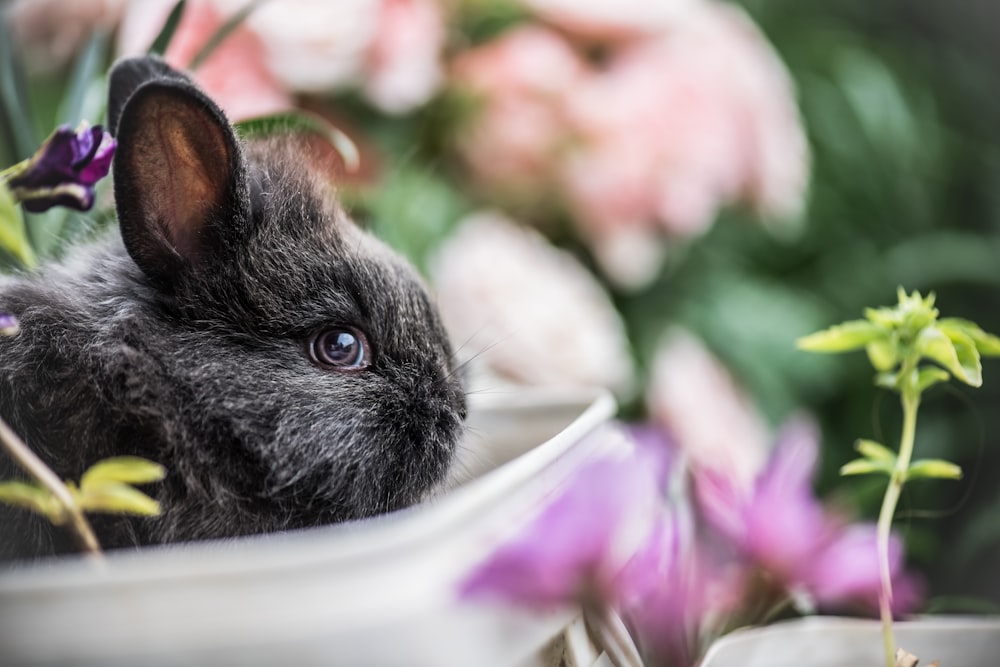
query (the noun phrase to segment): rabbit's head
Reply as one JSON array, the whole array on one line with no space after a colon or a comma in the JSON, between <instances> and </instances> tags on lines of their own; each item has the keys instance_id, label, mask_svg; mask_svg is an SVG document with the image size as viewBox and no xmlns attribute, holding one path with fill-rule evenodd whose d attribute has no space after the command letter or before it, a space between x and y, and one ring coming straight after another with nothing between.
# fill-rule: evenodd
<instances>
[{"instance_id":1,"label":"rabbit's head","mask_svg":"<svg viewBox=\"0 0 1000 667\"><path fill-rule=\"evenodd\" d=\"M224 533L227 519L201 507L223 497L241 499L238 533L254 532L253 508L270 517L262 529L307 525L368 516L414 503L443 478L451 462L465 415L464 394L446 334L422 280L400 257L349 220L332 195L329 184L309 172L300 156L276 141L242 142L219 108L187 78L153 57L119 61L110 77L109 124L119 143L113 170L116 204L123 243L139 271L133 271L156 325L143 327L152 362L150 385L171 393L178 406L160 427L174 450L164 462L171 470L177 504L164 529L177 540Z\"/></svg>"}]
</instances>

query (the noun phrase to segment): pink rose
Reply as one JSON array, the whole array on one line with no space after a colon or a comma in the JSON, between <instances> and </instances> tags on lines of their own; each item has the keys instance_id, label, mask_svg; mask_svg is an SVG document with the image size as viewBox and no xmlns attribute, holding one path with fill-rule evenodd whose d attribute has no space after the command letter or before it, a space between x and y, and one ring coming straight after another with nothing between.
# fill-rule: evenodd
<instances>
[{"instance_id":1,"label":"pink rose","mask_svg":"<svg viewBox=\"0 0 1000 667\"><path fill-rule=\"evenodd\" d=\"M378 107L388 112L397 113L412 109L427 101L438 89L443 79L441 52L446 37L442 9L432 0L383 0L375 37L368 50L364 88L367 96Z\"/></svg>"},{"instance_id":2,"label":"pink rose","mask_svg":"<svg viewBox=\"0 0 1000 667\"><path fill-rule=\"evenodd\" d=\"M227 98L238 116L253 115L289 108L292 92L332 92L359 87L374 105L390 113L406 112L426 102L438 89L443 76L440 55L445 42L444 14L435 0L288 0L260 4L199 71L198 78L211 92ZM189 3L177 34L166 57L173 62L189 59L226 19L245 7L248 0L194 0ZM121 46L122 53L136 53L145 49L157 33L173 3L168 0L143 0L131 4L123 31Z\"/></svg>"},{"instance_id":3,"label":"pink rose","mask_svg":"<svg viewBox=\"0 0 1000 667\"><path fill-rule=\"evenodd\" d=\"M284 111L293 106L291 96L268 70L259 39L244 25L231 33L193 74L195 79L220 106L232 121ZM224 23L228 15L223 13L209 0L188 0L183 16L164 56L169 63L180 68L186 68L211 37ZM126 55L142 53L152 42L174 4L173 0L143 0L131 3L123 21L119 37L119 50Z\"/></svg>"},{"instance_id":4,"label":"pink rose","mask_svg":"<svg viewBox=\"0 0 1000 667\"><path fill-rule=\"evenodd\" d=\"M542 17L564 29L581 36L590 38L617 40L658 33L683 17L684 13L703 0L672 0L657 2L646 0L619 0L615 2L604 0L522 0L525 5L534 10Z\"/></svg>"},{"instance_id":5,"label":"pink rose","mask_svg":"<svg viewBox=\"0 0 1000 667\"><path fill-rule=\"evenodd\" d=\"M532 26L516 29L459 57L454 67L455 85L480 93L481 107L458 138L458 146L478 183L501 201L561 206L570 213L606 274L623 286L643 286L659 269L664 239L700 235L712 225L722 207L747 203L769 221L794 217L800 213L809 172L808 148L788 74L770 46L742 10L724 3L690 0L665 10L663 19L638 21L629 37L604 46L606 55L600 62L584 57L581 48L554 31ZM616 11L554 0L536 0L540 12L595 22L602 16L618 31L628 20L615 21Z\"/></svg>"},{"instance_id":6,"label":"pink rose","mask_svg":"<svg viewBox=\"0 0 1000 667\"><path fill-rule=\"evenodd\" d=\"M557 33L535 26L527 26L510 31L494 41L460 55L455 61L452 69L454 86L474 96L477 103L475 115L459 135L460 149L474 176L516 198L528 198L546 190L552 179L559 150L567 138L567 118L561 102L586 74L586 64Z\"/></svg>"}]
</instances>

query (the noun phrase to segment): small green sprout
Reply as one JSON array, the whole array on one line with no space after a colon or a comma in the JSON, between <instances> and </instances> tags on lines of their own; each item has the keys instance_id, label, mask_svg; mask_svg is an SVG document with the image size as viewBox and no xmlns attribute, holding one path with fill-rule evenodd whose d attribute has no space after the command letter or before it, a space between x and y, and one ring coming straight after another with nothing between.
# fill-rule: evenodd
<instances>
[{"instance_id":1,"label":"small green sprout","mask_svg":"<svg viewBox=\"0 0 1000 667\"><path fill-rule=\"evenodd\" d=\"M857 441L856 448L861 457L844 465L840 470L843 475L879 473L888 475L889 480L878 521L878 546L881 574L880 609L887 667L896 665L891 609L892 596L888 549L892 521L902 488L907 480L922 478L961 479L961 468L951 462L935 459L912 460L917 413L922 393L936 384L954 378L972 387L979 387L982 383L981 356L1000 356L1000 338L986 332L973 322L956 318L939 319L933 292L924 298L916 291L909 295L900 286L897 306L865 309L865 319L849 321L799 339L796 345L803 350L832 353L852 351L864 348L876 373L876 385L900 393L903 412L903 426L898 454L881 443L863 439Z\"/></svg>"},{"instance_id":2,"label":"small green sprout","mask_svg":"<svg viewBox=\"0 0 1000 667\"><path fill-rule=\"evenodd\" d=\"M166 475L163 466L138 457L115 457L102 460L87 470L81 478L79 485L69 480L65 483L75 504L84 512L116 513L149 516L159 515L160 509L159 503L131 485L160 481ZM64 525L69 518L63 505L49 489L39 483L16 481L0 482L0 501L35 511L45 516L55 525Z\"/></svg>"}]
</instances>

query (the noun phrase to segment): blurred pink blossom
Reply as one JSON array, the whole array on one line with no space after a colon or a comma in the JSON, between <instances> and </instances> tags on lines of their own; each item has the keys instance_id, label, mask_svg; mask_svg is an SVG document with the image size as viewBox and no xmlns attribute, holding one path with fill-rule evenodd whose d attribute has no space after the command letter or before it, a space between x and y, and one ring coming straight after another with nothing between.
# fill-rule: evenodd
<instances>
[{"instance_id":1,"label":"blurred pink blossom","mask_svg":"<svg viewBox=\"0 0 1000 667\"><path fill-rule=\"evenodd\" d=\"M741 9L727 3L691 0L662 10L663 17L638 20L632 28L645 34L608 45L600 62L584 58L585 51L560 34L541 27L518 28L461 56L455 68L455 85L480 92L480 107L458 144L476 177L505 196L512 185L559 200L569 210L606 273L622 285L639 286L654 277L663 253L646 251L630 258L625 249L638 247L637 238L656 246L668 237L690 237L706 231L724 206L747 203L766 219L790 219L800 215L809 172L808 149L789 75L762 34ZM596 26L606 20L609 32L628 32L626 13L597 7L595 3L538 2L539 11L572 23Z\"/></svg>"},{"instance_id":2,"label":"blurred pink blossom","mask_svg":"<svg viewBox=\"0 0 1000 667\"><path fill-rule=\"evenodd\" d=\"M760 472L749 494L721 476L709 473L696 476L697 492L710 522L736 545L737 549L787 590L806 593L821 607L837 607L852 602L868 603L871 609L875 609L880 585L875 524L850 524L823 507L813 494L812 485L819 454L819 434L813 422L799 418L786 425L765 468ZM914 603L914 584L903 571L903 544L894 536L890 548L890 569L904 594L896 598L897 609Z\"/></svg>"},{"instance_id":3,"label":"blurred pink blossom","mask_svg":"<svg viewBox=\"0 0 1000 667\"><path fill-rule=\"evenodd\" d=\"M268 70L260 40L246 26L240 26L228 36L193 74L195 79L226 113L232 121L289 110L293 105L291 96ZM211 37L226 21L228 14L209 0L188 0L181 20L163 58L176 67L185 69ZM174 4L174 0L138 0L129 4L119 35L119 50L127 56L144 52L155 38Z\"/></svg>"},{"instance_id":4,"label":"blurred pink blossom","mask_svg":"<svg viewBox=\"0 0 1000 667\"><path fill-rule=\"evenodd\" d=\"M590 38L616 40L652 34L662 31L676 21L682 19L684 13L704 0L672 0L660 2L650 2L646 0L621 0L617 2L608 2L604 0L523 0L524 4L552 23L575 34Z\"/></svg>"},{"instance_id":5,"label":"blurred pink blossom","mask_svg":"<svg viewBox=\"0 0 1000 667\"><path fill-rule=\"evenodd\" d=\"M443 67L441 61L441 50L446 38L444 21L441 8L434 0L383 0L375 37L368 50L364 88L368 97L378 107L388 112L398 113L410 110L427 101L440 86L443 80Z\"/></svg>"},{"instance_id":6,"label":"blurred pink blossom","mask_svg":"<svg viewBox=\"0 0 1000 667\"><path fill-rule=\"evenodd\" d=\"M667 522L656 472L662 468L657 449L636 446L592 460L576 471L554 499L545 505L537 515L466 578L461 587L463 597L492 597L537 607L595 602L621 607L640 599L662 584L661 563L672 554L663 547L673 542L674 527Z\"/></svg>"},{"instance_id":7,"label":"blurred pink blossom","mask_svg":"<svg viewBox=\"0 0 1000 667\"><path fill-rule=\"evenodd\" d=\"M696 475L708 472L730 481L737 488L749 492L767 460L771 436L764 420L745 392L739 387L727 369L714 356L697 337L682 328L673 328L666 333L654 357L647 393L647 407L653 421L669 431L674 437L678 446L687 456Z\"/></svg>"},{"instance_id":8,"label":"blurred pink blossom","mask_svg":"<svg viewBox=\"0 0 1000 667\"><path fill-rule=\"evenodd\" d=\"M546 194L553 185L559 152L567 138L567 118L562 100L588 75L586 63L557 33L535 25L529 25L511 30L492 42L458 55L452 66L453 82L458 88L473 94L478 102L475 120L464 127L459 137L460 149L475 176L492 187L500 187L507 195L530 199L540 194Z\"/></svg>"},{"instance_id":9,"label":"blurred pink blossom","mask_svg":"<svg viewBox=\"0 0 1000 667\"><path fill-rule=\"evenodd\" d=\"M213 86L225 90L235 100L240 86L248 90L239 104L248 104L256 95L261 108L287 107L291 94L302 92L329 92L358 87L374 105L389 113L402 113L424 103L436 92L444 75L440 60L445 38L443 11L435 0L289 0L259 4L218 50L229 54L211 58L198 72L198 79L214 94ZM196 14L193 19L186 16L174 38L189 42L176 48L172 43L167 60L193 55L221 23L247 5L249 0L189 0L185 14ZM156 35L173 3L169 0L141 0L130 4L120 38L120 52L131 55L144 50ZM242 42L239 47L231 47L230 41Z\"/></svg>"},{"instance_id":10,"label":"blurred pink blossom","mask_svg":"<svg viewBox=\"0 0 1000 667\"><path fill-rule=\"evenodd\" d=\"M62 0L15 0L2 10L9 23L10 32L17 41L22 52L23 60L29 67L44 71L60 67L68 63L79 51L96 30L110 31L117 25L127 2L123 0L76 0L69 2Z\"/></svg>"},{"instance_id":11,"label":"blurred pink blossom","mask_svg":"<svg viewBox=\"0 0 1000 667\"><path fill-rule=\"evenodd\" d=\"M549 386L603 386L622 391L632 383L633 368L624 327L615 308L592 274L570 254L554 247L536 231L518 225L496 213L480 213L463 220L456 232L442 245L431 266L432 281L437 291L439 309L460 355L470 357L496 375L525 384Z\"/></svg>"}]
</instances>

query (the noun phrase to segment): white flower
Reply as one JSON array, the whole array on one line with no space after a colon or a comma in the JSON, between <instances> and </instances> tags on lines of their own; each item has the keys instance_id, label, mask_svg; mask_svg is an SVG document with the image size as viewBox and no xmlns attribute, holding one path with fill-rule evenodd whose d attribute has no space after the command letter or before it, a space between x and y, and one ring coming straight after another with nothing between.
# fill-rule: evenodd
<instances>
[{"instance_id":1,"label":"white flower","mask_svg":"<svg viewBox=\"0 0 1000 667\"><path fill-rule=\"evenodd\" d=\"M633 373L624 327L608 297L588 271L571 255L550 245L537 231L519 226L497 213L480 213L465 219L453 237L441 246L432 268L432 278L437 290L441 313L461 356L472 357L494 373L523 384L553 386L603 386L622 391L631 384Z\"/></svg>"}]
</instances>

